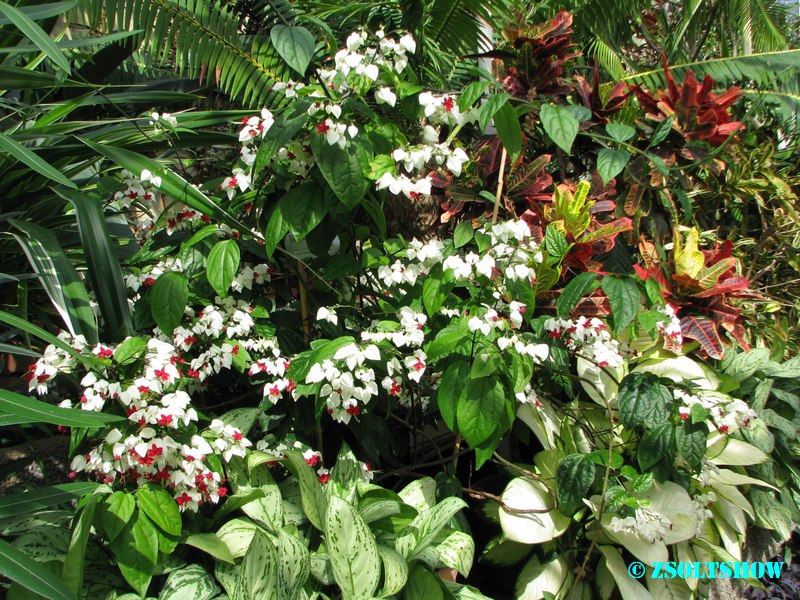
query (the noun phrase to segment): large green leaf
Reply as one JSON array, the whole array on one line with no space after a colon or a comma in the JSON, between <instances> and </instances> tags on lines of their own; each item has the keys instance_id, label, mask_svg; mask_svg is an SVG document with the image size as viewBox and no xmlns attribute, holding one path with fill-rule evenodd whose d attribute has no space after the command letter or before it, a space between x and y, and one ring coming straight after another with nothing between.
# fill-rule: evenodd
<instances>
[{"instance_id":1,"label":"large green leaf","mask_svg":"<svg viewBox=\"0 0 800 600\"><path fill-rule=\"evenodd\" d=\"M239 267L240 259L240 250L238 244L235 240L223 240L214 245L208 255L206 263L206 275L209 283L217 294L221 297L227 296L228 291L235 277Z\"/></svg>"},{"instance_id":2,"label":"large green leaf","mask_svg":"<svg viewBox=\"0 0 800 600\"><path fill-rule=\"evenodd\" d=\"M298 26L288 26L280 24L274 26L270 32L270 36L273 46L290 67L303 77L313 56L315 48L314 36L306 28Z\"/></svg>"},{"instance_id":3,"label":"large green leaf","mask_svg":"<svg viewBox=\"0 0 800 600\"><path fill-rule=\"evenodd\" d=\"M593 287L597 278L597 274L592 272L585 272L578 275L570 281L562 290L556 302L557 316L563 318L568 317L571 311L577 306L580 301Z\"/></svg>"},{"instance_id":4,"label":"large green leaf","mask_svg":"<svg viewBox=\"0 0 800 600\"><path fill-rule=\"evenodd\" d=\"M214 577L199 564L189 564L178 569L171 571L158 596L158 600L210 600L217 597L220 591L215 582Z\"/></svg>"},{"instance_id":5,"label":"large green leaf","mask_svg":"<svg viewBox=\"0 0 800 600\"><path fill-rule=\"evenodd\" d=\"M137 493L137 497L139 509L143 512L160 528L169 535L177 536L181 535L182 523L179 509L175 500L169 492L162 488L153 486L146 486L139 489Z\"/></svg>"},{"instance_id":6,"label":"large green leaf","mask_svg":"<svg viewBox=\"0 0 800 600\"><path fill-rule=\"evenodd\" d=\"M568 154L571 152L572 145L577 135L579 127L579 122L569 109L566 107L548 104L543 104L541 110L540 116L542 124L546 132L553 142Z\"/></svg>"},{"instance_id":7,"label":"large green leaf","mask_svg":"<svg viewBox=\"0 0 800 600\"><path fill-rule=\"evenodd\" d=\"M349 503L335 496L331 496L328 506L325 531L327 548L330 554L331 565L335 579L342 591L344 600L368 600L374 597L381 575L381 562L374 535L358 513Z\"/></svg>"},{"instance_id":8,"label":"large green leaf","mask_svg":"<svg viewBox=\"0 0 800 600\"><path fill-rule=\"evenodd\" d=\"M370 183L365 174L369 169L369 160L363 148L357 142L352 141L343 149L335 145L329 145L323 135L312 135L311 145L315 160L320 171L338 199L349 209L354 208L361 200L369 189Z\"/></svg>"},{"instance_id":9,"label":"large green leaf","mask_svg":"<svg viewBox=\"0 0 800 600\"><path fill-rule=\"evenodd\" d=\"M522 132L517 114L510 102L506 102L501 107L494 115L494 124L500 139L509 156L509 164L512 164L522 150L522 142L523 144Z\"/></svg>"},{"instance_id":10,"label":"large green leaf","mask_svg":"<svg viewBox=\"0 0 800 600\"><path fill-rule=\"evenodd\" d=\"M241 566L241 570L237 582L233 600L248 600L252 599L267 600L282 600L281 591L278 576L278 557L276 549L270 537L262 531L256 530Z\"/></svg>"},{"instance_id":11,"label":"large green leaf","mask_svg":"<svg viewBox=\"0 0 800 600\"><path fill-rule=\"evenodd\" d=\"M631 323L636 316L640 305L640 295L638 285L634 279L627 277L618 277L610 275L606 275L601 282L601 286L609 300L616 333L620 332Z\"/></svg>"},{"instance_id":12,"label":"large green leaf","mask_svg":"<svg viewBox=\"0 0 800 600\"><path fill-rule=\"evenodd\" d=\"M572 513L581 505L584 498L588 498L588 494L595 477L595 465L587 455L579 454L569 454L559 463L556 473L556 494L559 508L565 513Z\"/></svg>"},{"instance_id":13,"label":"large green leaf","mask_svg":"<svg viewBox=\"0 0 800 600\"><path fill-rule=\"evenodd\" d=\"M421 555L434 541L439 534L457 512L467 506L461 498L453 497L447 497L439 503L423 511L411 521L396 539L395 544L397 551L407 559L411 560Z\"/></svg>"},{"instance_id":14,"label":"large green leaf","mask_svg":"<svg viewBox=\"0 0 800 600\"><path fill-rule=\"evenodd\" d=\"M172 271L158 277L148 294L148 299L150 303L153 318L161 330L167 335L171 335L173 331L181 322L189 298L188 279L184 274Z\"/></svg>"},{"instance_id":15,"label":"large green leaf","mask_svg":"<svg viewBox=\"0 0 800 600\"><path fill-rule=\"evenodd\" d=\"M97 323L84 284L52 231L32 222L9 219L10 223L27 235L13 235L23 249L32 267L39 277L45 290L70 331L74 335L84 335L89 343L94 344L98 342Z\"/></svg>"},{"instance_id":16,"label":"large green leaf","mask_svg":"<svg viewBox=\"0 0 800 600\"><path fill-rule=\"evenodd\" d=\"M617 401L620 420L625 427L632 428L643 426L647 428L652 428L664 423L670 413L672 404L672 396L668 389L659 382L658 377L650 373L635 372L626 376L620 384Z\"/></svg>"},{"instance_id":17,"label":"large green leaf","mask_svg":"<svg viewBox=\"0 0 800 600\"><path fill-rule=\"evenodd\" d=\"M154 572L158 550L158 535L152 523L139 512L134 519L125 527L120 535L111 545L120 571L127 581L141 597L145 596Z\"/></svg>"},{"instance_id":18,"label":"large green leaf","mask_svg":"<svg viewBox=\"0 0 800 600\"><path fill-rule=\"evenodd\" d=\"M289 450L286 454L286 466L297 478L299 482L304 513L313 526L321 531L325 531L325 522L326 508L328 504L321 486L314 471L307 463L300 452L296 450Z\"/></svg>"},{"instance_id":19,"label":"large green leaf","mask_svg":"<svg viewBox=\"0 0 800 600\"><path fill-rule=\"evenodd\" d=\"M465 440L473 447L485 441L502 428L503 416L506 404L504 386L494 377L483 377L479 379L471 379L467 384L462 394L457 400L456 417L459 431L463 434Z\"/></svg>"},{"instance_id":20,"label":"large green leaf","mask_svg":"<svg viewBox=\"0 0 800 600\"><path fill-rule=\"evenodd\" d=\"M119 342L133 333L133 324L127 297L127 290L124 283L121 268L110 237L107 224L103 212L101 199L95 195L71 190L55 189L59 195L72 202L75 207L80 237L88 267L88 272L104 322L112 341Z\"/></svg>"},{"instance_id":21,"label":"large green leaf","mask_svg":"<svg viewBox=\"0 0 800 600\"><path fill-rule=\"evenodd\" d=\"M302 184L292 189L283 196L276 207L276 212L280 213L282 220L292 232L296 240L301 240L317 226L328 212L328 208L326 204L324 190L315 182L311 181ZM274 241L276 246L282 237L281 232L285 236L284 227L281 223L273 227L273 219L278 218L273 215L268 226L268 234L271 246ZM279 231L275 231L275 227L279 227Z\"/></svg>"},{"instance_id":22,"label":"large green leaf","mask_svg":"<svg viewBox=\"0 0 800 600\"><path fill-rule=\"evenodd\" d=\"M92 525L98 502L97 496L92 496L81 510L74 524L69 549L64 559L61 578L77 597L82 592L86 550Z\"/></svg>"},{"instance_id":23,"label":"large green leaf","mask_svg":"<svg viewBox=\"0 0 800 600\"><path fill-rule=\"evenodd\" d=\"M47 598L55 600L76 600L76 596L72 594L63 582L24 552L19 551L4 540L0 540L0 574L21 585L31 591Z\"/></svg>"}]
</instances>

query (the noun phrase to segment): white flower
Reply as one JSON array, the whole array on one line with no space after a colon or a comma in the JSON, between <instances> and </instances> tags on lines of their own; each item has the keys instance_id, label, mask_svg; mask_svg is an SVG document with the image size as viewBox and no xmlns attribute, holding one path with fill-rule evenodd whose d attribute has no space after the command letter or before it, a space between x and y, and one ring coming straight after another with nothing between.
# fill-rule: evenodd
<instances>
[{"instance_id":1,"label":"white flower","mask_svg":"<svg viewBox=\"0 0 800 600\"><path fill-rule=\"evenodd\" d=\"M395 93L388 87L383 86L379 88L375 93L375 99L378 104L387 104L390 106L394 107L396 103L397 98Z\"/></svg>"},{"instance_id":2,"label":"white flower","mask_svg":"<svg viewBox=\"0 0 800 600\"><path fill-rule=\"evenodd\" d=\"M143 182L150 182L153 186L157 188L161 186L162 180L161 176L155 176L148 170L146 169L141 172L140 179Z\"/></svg>"},{"instance_id":3,"label":"white flower","mask_svg":"<svg viewBox=\"0 0 800 600\"><path fill-rule=\"evenodd\" d=\"M323 320L333 324L334 325L338 325L338 317L334 310L332 311L325 307L320 307L316 315L317 322Z\"/></svg>"},{"instance_id":4,"label":"white flower","mask_svg":"<svg viewBox=\"0 0 800 600\"><path fill-rule=\"evenodd\" d=\"M413 54L416 50L416 43L414 39L410 34L406 34L400 38L398 43L401 48L408 52Z\"/></svg>"}]
</instances>

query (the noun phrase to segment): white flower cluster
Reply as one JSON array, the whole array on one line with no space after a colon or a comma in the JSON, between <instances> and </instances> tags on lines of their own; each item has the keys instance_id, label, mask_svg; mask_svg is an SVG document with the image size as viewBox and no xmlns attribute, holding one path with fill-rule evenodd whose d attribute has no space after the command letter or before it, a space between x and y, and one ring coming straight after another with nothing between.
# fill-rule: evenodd
<instances>
[{"instance_id":1,"label":"white flower cluster","mask_svg":"<svg viewBox=\"0 0 800 600\"><path fill-rule=\"evenodd\" d=\"M658 321L656 325L659 331L666 337L677 345L680 346L683 342L680 320L674 307L667 303L663 308L658 308L659 312L661 312L669 319L666 321Z\"/></svg>"},{"instance_id":2,"label":"white flower cluster","mask_svg":"<svg viewBox=\"0 0 800 600\"><path fill-rule=\"evenodd\" d=\"M608 367L615 368L620 367L624 364L623 349L619 341L612 338L605 323L598 318L588 319L582 316L575 320L556 318L546 320L544 327L550 337L562 339L569 349L578 353L584 358L601 368Z\"/></svg>"},{"instance_id":3,"label":"white flower cluster","mask_svg":"<svg viewBox=\"0 0 800 600\"><path fill-rule=\"evenodd\" d=\"M685 420L690 418L693 405L701 405L709 414L712 423L720 433L727 434L735 431L742 427L746 427L759 415L743 401L710 391L696 390L692 393L676 387L673 391L674 398L680 403L679 410L680 417Z\"/></svg>"},{"instance_id":4,"label":"white flower cluster","mask_svg":"<svg viewBox=\"0 0 800 600\"><path fill-rule=\"evenodd\" d=\"M124 277L125 286L134 292L138 292L143 287L149 287L153 286L159 277L165 273L174 271L177 272L183 272L183 266L179 257L168 257L155 264L144 267L137 273L129 272Z\"/></svg>"},{"instance_id":5,"label":"white flower cluster","mask_svg":"<svg viewBox=\"0 0 800 600\"><path fill-rule=\"evenodd\" d=\"M119 210L124 210L129 208L135 202L139 203L146 209L153 209L162 197L157 187L161 183L159 178L154 179L151 173L146 170L140 176L136 176L124 169L121 173L125 189L115 193L113 199L113 205Z\"/></svg>"},{"instance_id":6,"label":"white flower cluster","mask_svg":"<svg viewBox=\"0 0 800 600\"><path fill-rule=\"evenodd\" d=\"M662 515L646 507L640 507L635 510L634 516L623 517L613 516L610 521L609 525L609 529L614 532L621 532L633 534L642 539L651 543L663 540L672 527L671 521Z\"/></svg>"},{"instance_id":7,"label":"white flower cluster","mask_svg":"<svg viewBox=\"0 0 800 600\"><path fill-rule=\"evenodd\" d=\"M169 489L183 510L194 510L205 502L217 502L226 492L219 475L206 466L206 456L215 452L228 462L233 456L243 456L251 444L240 431L216 419L204 436L192 435L200 416L192 405L190 394L211 375L232 368L235 356L241 352L249 352L256 365L268 364L270 360L280 361L284 369L288 363L279 357L280 353L274 338L251 337L254 325L250 307L242 301L217 298L217 305L209 305L197 315L187 308L188 322L176 328L170 340L158 332L146 342L134 373L125 375L112 361L117 346L100 344L90 347L83 338L71 339L65 335L59 336L81 353L100 359L80 380L82 391L75 407L95 411L104 410L109 402L118 403L128 417L128 424L111 430L101 445L75 458L71 466L73 474L83 471L91 472L102 482L141 485L149 482L163 485ZM58 373L75 372L79 366L76 358L50 345L28 373L29 387L41 394L47 393L49 384ZM60 406L73 407L73 401L66 400Z\"/></svg>"}]
</instances>

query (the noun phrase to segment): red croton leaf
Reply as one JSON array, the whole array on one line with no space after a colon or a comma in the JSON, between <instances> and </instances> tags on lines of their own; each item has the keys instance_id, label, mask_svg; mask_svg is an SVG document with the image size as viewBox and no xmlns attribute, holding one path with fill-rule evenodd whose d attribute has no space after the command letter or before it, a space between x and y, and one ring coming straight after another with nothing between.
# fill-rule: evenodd
<instances>
[{"instance_id":1,"label":"red croton leaf","mask_svg":"<svg viewBox=\"0 0 800 600\"><path fill-rule=\"evenodd\" d=\"M673 119L673 129L681 134L687 142L695 140L702 140L713 146L721 146L733 133L743 131L744 126L741 122L733 121L729 110L731 106L740 96L738 87L733 87L720 94L713 94L714 80L708 75L699 84L693 71L688 71L681 86L678 86L664 58L664 67L667 90L648 91L639 86L633 86L630 91L634 93L650 119L661 121L669 117Z\"/></svg>"},{"instance_id":2,"label":"red croton leaf","mask_svg":"<svg viewBox=\"0 0 800 600\"><path fill-rule=\"evenodd\" d=\"M684 316L680 321L682 337L697 340L703 349L710 358L721 359L724 353L723 345L717 331L716 324L710 319L702 317L692 316Z\"/></svg>"}]
</instances>

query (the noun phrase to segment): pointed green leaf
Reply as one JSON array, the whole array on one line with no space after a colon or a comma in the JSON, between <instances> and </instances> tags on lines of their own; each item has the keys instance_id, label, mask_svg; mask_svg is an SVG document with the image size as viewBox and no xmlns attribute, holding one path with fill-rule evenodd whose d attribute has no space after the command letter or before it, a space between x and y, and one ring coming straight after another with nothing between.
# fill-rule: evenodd
<instances>
[{"instance_id":1,"label":"pointed green leaf","mask_svg":"<svg viewBox=\"0 0 800 600\"><path fill-rule=\"evenodd\" d=\"M99 427L112 422L125 421L124 417L111 414L84 410L63 408L26 396L21 395L4 389L0 389L0 411L22 418L24 423L46 423L71 427Z\"/></svg>"},{"instance_id":2,"label":"pointed green leaf","mask_svg":"<svg viewBox=\"0 0 800 600\"><path fill-rule=\"evenodd\" d=\"M619 277L608 275L603 278L601 285L602 288L609 300L616 333L620 332L631 323L636 316L640 306L640 294L638 286L634 279L627 277Z\"/></svg>"},{"instance_id":3,"label":"pointed green leaf","mask_svg":"<svg viewBox=\"0 0 800 600\"><path fill-rule=\"evenodd\" d=\"M540 116L542 124L546 132L553 142L568 154L571 152L572 145L577 135L579 127L579 122L575 117L566 107L549 104L542 105Z\"/></svg>"},{"instance_id":4,"label":"pointed green leaf","mask_svg":"<svg viewBox=\"0 0 800 600\"><path fill-rule=\"evenodd\" d=\"M148 294L148 299L150 303L153 318L158 326L166 335L170 336L174 330L182 321L189 297L188 280L184 274L172 271L158 277Z\"/></svg>"},{"instance_id":5,"label":"pointed green leaf","mask_svg":"<svg viewBox=\"0 0 800 600\"><path fill-rule=\"evenodd\" d=\"M329 501L326 519L325 536L334 577L345 598L349 600L369 600L373 598L381 576L381 563L375 539L371 531L356 510L344 500L332 495Z\"/></svg>"},{"instance_id":6,"label":"pointed green leaf","mask_svg":"<svg viewBox=\"0 0 800 600\"><path fill-rule=\"evenodd\" d=\"M597 163L597 168L602 180L605 185L622 172L622 171L629 161L631 156L626 150L620 149L616 149L602 148L598 154Z\"/></svg>"},{"instance_id":7,"label":"pointed green leaf","mask_svg":"<svg viewBox=\"0 0 800 600\"><path fill-rule=\"evenodd\" d=\"M0 574L17 583L29 590L42 596L55 600L76 600L76 596L73 595L62 581L24 552L18 550L4 540L0 540Z\"/></svg>"},{"instance_id":8,"label":"pointed green leaf","mask_svg":"<svg viewBox=\"0 0 800 600\"><path fill-rule=\"evenodd\" d=\"M62 185L72 188L77 188L77 185L71 181L59 171L50 165L34 152L16 141L12 138L4 134L0 134L0 149L6 152L11 156L40 174ZM4 81L0 81L0 86L4 85Z\"/></svg>"},{"instance_id":9,"label":"pointed green leaf","mask_svg":"<svg viewBox=\"0 0 800 600\"><path fill-rule=\"evenodd\" d=\"M206 275L209 283L217 294L221 297L227 296L228 291L238 271L240 260L240 250L236 240L225 240L217 243L210 251L206 262Z\"/></svg>"},{"instance_id":10,"label":"pointed green leaf","mask_svg":"<svg viewBox=\"0 0 800 600\"><path fill-rule=\"evenodd\" d=\"M306 28L298 26L288 26L279 24L274 26L270 32L270 38L274 47L287 64L299 74L304 75L313 56L315 48L315 41L313 35Z\"/></svg>"},{"instance_id":11,"label":"pointed green leaf","mask_svg":"<svg viewBox=\"0 0 800 600\"><path fill-rule=\"evenodd\" d=\"M71 74L71 68L69 62L66 57L59 49L48 34L28 16L20 10L4 2L0 2L0 11L30 40L56 64L64 70L67 74Z\"/></svg>"}]
</instances>

